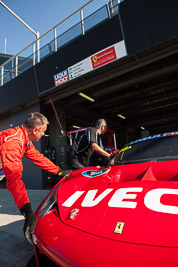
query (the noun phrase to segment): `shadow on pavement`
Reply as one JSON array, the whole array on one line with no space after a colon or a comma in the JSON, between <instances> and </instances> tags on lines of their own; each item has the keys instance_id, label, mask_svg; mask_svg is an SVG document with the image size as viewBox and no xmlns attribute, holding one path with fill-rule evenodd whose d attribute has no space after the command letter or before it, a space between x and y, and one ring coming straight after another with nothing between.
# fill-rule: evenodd
<instances>
[{"instance_id":1,"label":"shadow on pavement","mask_svg":"<svg viewBox=\"0 0 178 267\"><path fill-rule=\"evenodd\" d=\"M37 266L36 263L35 256L34 254L27 264L26 267L36 267Z\"/></svg>"},{"instance_id":2,"label":"shadow on pavement","mask_svg":"<svg viewBox=\"0 0 178 267\"><path fill-rule=\"evenodd\" d=\"M23 228L23 221L15 221L17 222L10 223L6 225L0 227L0 245L1 243L0 250L0 266L6 267L5 266L11 267L9 266L18 267L23 267L27 264L34 254L33 248L25 239L22 228Z\"/></svg>"}]
</instances>

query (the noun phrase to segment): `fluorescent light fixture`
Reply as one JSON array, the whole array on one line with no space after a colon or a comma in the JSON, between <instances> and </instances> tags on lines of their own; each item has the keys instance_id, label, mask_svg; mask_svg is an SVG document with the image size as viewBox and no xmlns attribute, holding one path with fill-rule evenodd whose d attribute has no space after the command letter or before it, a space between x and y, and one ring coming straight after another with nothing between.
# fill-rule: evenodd
<instances>
[{"instance_id":1,"label":"fluorescent light fixture","mask_svg":"<svg viewBox=\"0 0 178 267\"><path fill-rule=\"evenodd\" d=\"M84 94L81 92L79 92L78 95L92 102L96 102L94 101L96 100L90 97L85 94Z\"/></svg>"},{"instance_id":2,"label":"fluorescent light fixture","mask_svg":"<svg viewBox=\"0 0 178 267\"><path fill-rule=\"evenodd\" d=\"M72 127L78 129L81 127L73 125Z\"/></svg>"},{"instance_id":3,"label":"fluorescent light fixture","mask_svg":"<svg viewBox=\"0 0 178 267\"><path fill-rule=\"evenodd\" d=\"M126 119L126 117L120 114L117 115L117 116L123 119Z\"/></svg>"},{"instance_id":4,"label":"fluorescent light fixture","mask_svg":"<svg viewBox=\"0 0 178 267\"><path fill-rule=\"evenodd\" d=\"M140 126L141 130L145 130L145 129L142 125L141 128Z\"/></svg>"}]
</instances>

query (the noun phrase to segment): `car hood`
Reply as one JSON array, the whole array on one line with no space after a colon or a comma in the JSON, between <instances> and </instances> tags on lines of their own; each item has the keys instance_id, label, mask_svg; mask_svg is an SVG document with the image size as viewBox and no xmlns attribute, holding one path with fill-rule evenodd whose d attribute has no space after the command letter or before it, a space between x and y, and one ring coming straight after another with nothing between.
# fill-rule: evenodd
<instances>
[{"instance_id":1,"label":"car hood","mask_svg":"<svg viewBox=\"0 0 178 267\"><path fill-rule=\"evenodd\" d=\"M178 233L177 229L178 223L178 182L176 181L178 173L178 161L170 162L145 163L106 167L91 167L73 172L72 176L68 179L59 187L58 194L58 206L60 218L62 222L70 226L90 234L117 241L159 246L178 247Z\"/></svg>"}]
</instances>

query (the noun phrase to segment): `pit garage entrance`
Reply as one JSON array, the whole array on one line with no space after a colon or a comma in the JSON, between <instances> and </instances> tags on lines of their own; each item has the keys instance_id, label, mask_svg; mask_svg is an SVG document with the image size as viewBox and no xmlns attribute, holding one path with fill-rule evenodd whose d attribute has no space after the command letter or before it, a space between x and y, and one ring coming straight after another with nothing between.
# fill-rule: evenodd
<instances>
[{"instance_id":1,"label":"pit garage entrance","mask_svg":"<svg viewBox=\"0 0 178 267\"><path fill-rule=\"evenodd\" d=\"M150 135L166 132L178 131L178 87L178 45L178 36L168 40L129 56L124 57L84 75L74 80L60 86L60 90L56 90L50 94L59 113L61 121L66 132L74 129L73 126L85 127L94 126L96 120L103 117L108 121L108 127L116 132L116 139L119 147L132 140ZM45 114L49 117L50 121L54 119L54 114L47 96L43 98ZM79 91L93 99L94 103L80 96Z\"/></svg>"}]
</instances>

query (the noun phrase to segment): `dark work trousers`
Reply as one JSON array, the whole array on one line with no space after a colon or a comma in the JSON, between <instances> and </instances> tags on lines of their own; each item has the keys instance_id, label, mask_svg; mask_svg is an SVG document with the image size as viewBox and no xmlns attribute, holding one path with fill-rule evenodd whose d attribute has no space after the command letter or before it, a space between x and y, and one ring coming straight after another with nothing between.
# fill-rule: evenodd
<instances>
[{"instance_id":1,"label":"dark work trousers","mask_svg":"<svg viewBox=\"0 0 178 267\"><path fill-rule=\"evenodd\" d=\"M71 155L67 157L67 165L70 166L68 167L73 169L71 170L76 170L87 167L85 166L85 162L82 157L80 157L76 155L71 156Z\"/></svg>"}]
</instances>

